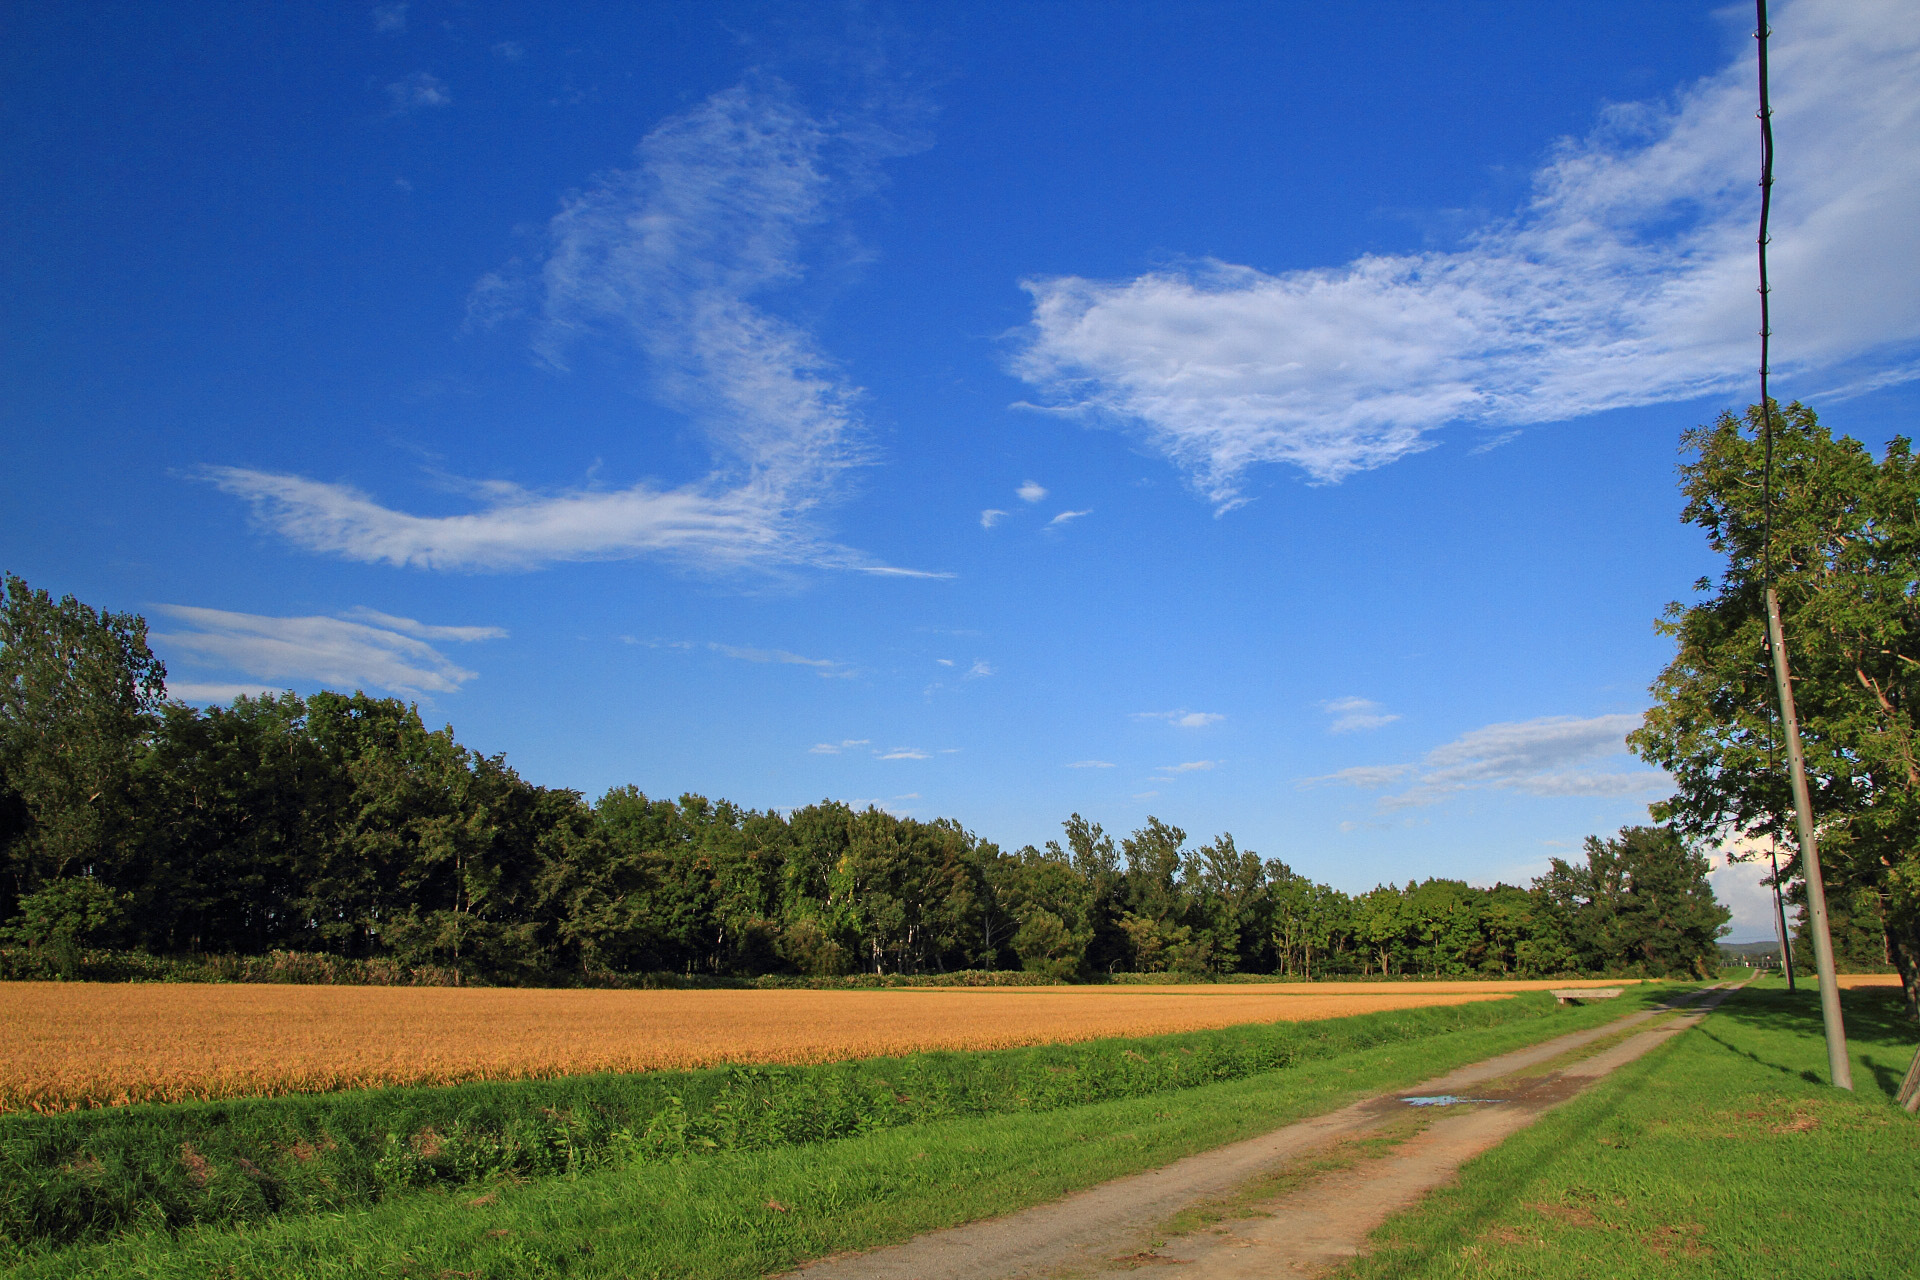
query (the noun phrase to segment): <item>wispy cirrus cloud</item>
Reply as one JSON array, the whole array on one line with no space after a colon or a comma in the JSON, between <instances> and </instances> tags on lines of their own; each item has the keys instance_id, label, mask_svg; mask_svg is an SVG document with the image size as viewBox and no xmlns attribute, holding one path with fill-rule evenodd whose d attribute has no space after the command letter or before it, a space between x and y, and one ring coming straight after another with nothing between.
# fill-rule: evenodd
<instances>
[{"instance_id":1,"label":"wispy cirrus cloud","mask_svg":"<svg viewBox=\"0 0 1920 1280\"><path fill-rule=\"evenodd\" d=\"M1378 702L1358 697L1347 697L1321 702L1320 707L1332 718L1327 731L1334 733L1358 732L1383 727L1400 719L1398 714L1386 712Z\"/></svg>"},{"instance_id":2,"label":"wispy cirrus cloud","mask_svg":"<svg viewBox=\"0 0 1920 1280\"><path fill-rule=\"evenodd\" d=\"M1132 713L1132 719L1143 721L1161 721L1177 727L1193 729L1206 727L1223 721L1226 717L1221 713L1192 711L1184 709L1160 712L1144 712Z\"/></svg>"},{"instance_id":3,"label":"wispy cirrus cloud","mask_svg":"<svg viewBox=\"0 0 1920 1280\"><path fill-rule=\"evenodd\" d=\"M643 360L658 399L700 427L715 456L714 470L689 484L643 481L620 488L535 489L505 482L476 486L477 511L427 517L400 511L354 487L246 467L210 467L206 479L251 503L259 521L301 547L357 560L439 570L522 570L556 562L659 556L707 570L802 565L894 576L947 577L885 564L819 537L814 517L842 492L847 473L868 461L858 408L862 395L805 327L770 311L767 299L807 275L811 249L850 199L876 186L879 162L914 147L870 118L831 119L811 114L775 79L758 79L725 90L663 122L640 143L634 167L599 174L549 222L539 264L491 274L473 290L469 319L480 326L531 313L539 359L563 373L573 350L591 340L620 358Z\"/></svg>"},{"instance_id":4,"label":"wispy cirrus cloud","mask_svg":"<svg viewBox=\"0 0 1920 1280\"><path fill-rule=\"evenodd\" d=\"M981 528L992 529L1009 514L1006 510L989 508L982 511L980 517Z\"/></svg>"},{"instance_id":5,"label":"wispy cirrus cloud","mask_svg":"<svg viewBox=\"0 0 1920 1280\"><path fill-rule=\"evenodd\" d=\"M837 660L809 657L786 650L727 644L715 641L642 639L632 636L620 636L623 643L658 649L703 650L736 660L759 664L787 665L807 668L826 678L850 678L858 673L851 665Z\"/></svg>"},{"instance_id":6,"label":"wispy cirrus cloud","mask_svg":"<svg viewBox=\"0 0 1920 1280\"><path fill-rule=\"evenodd\" d=\"M449 626L424 624L415 620L382 612L363 606L357 606L342 613L340 617L426 641L446 641L462 643L504 638L508 633L503 629L491 626Z\"/></svg>"},{"instance_id":7,"label":"wispy cirrus cloud","mask_svg":"<svg viewBox=\"0 0 1920 1280\"><path fill-rule=\"evenodd\" d=\"M855 674L847 665L835 660L809 657L783 650L729 645L709 641L706 646L709 650L737 660L760 664L792 665L808 668L823 676L846 677Z\"/></svg>"},{"instance_id":8,"label":"wispy cirrus cloud","mask_svg":"<svg viewBox=\"0 0 1920 1280\"><path fill-rule=\"evenodd\" d=\"M371 689L406 695L456 692L477 674L449 660L432 642L466 643L504 637L507 633L495 627L442 627L362 608L342 617L318 616L275 617L181 605L157 605L154 611L182 624L184 629L156 632L152 638L164 653L196 666L235 671L264 680L311 682L343 689ZM260 691L263 686L226 682L170 684L178 696L197 701Z\"/></svg>"},{"instance_id":9,"label":"wispy cirrus cloud","mask_svg":"<svg viewBox=\"0 0 1920 1280\"><path fill-rule=\"evenodd\" d=\"M1274 273L1214 260L1111 282L1064 276L1027 280L1033 319L1013 367L1053 408L1136 429L1223 510L1240 503L1246 470L1259 464L1290 463L1316 482L1332 482L1431 446L1435 429L1457 421L1508 429L1626 407L1746 390L1753 365L1752 225L1757 213L1752 47L1744 28L1726 68L1662 100L1610 107L1588 137L1561 141L1537 173L1526 206L1447 252L1366 255L1343 266ZM1773 224L1775 364L1790 376L1862 368L1920 376L1920 239L1911 234L1913 210L1920 207L1920 11L1902 0L1798 0L1775 11L1772 95L1784 159Z\"/></svg>"},{"instance_id":10,"label":"wispy cirrus cloud","mask_svg":"<svg viewBox=\"0 0 1920 1280\"><path fill-rule=\"evenodd\" d=\"M809 748L809 753L815 754L836 755L857 747L870 745L870 739L845 739L835 743L819 743Z\"/></svg>"},{"instance_id":11,"label":"wispy cirrus cloud","mask_svg":"<svg viewBox=\"0 0 1920 1280\"><path fill-rule=\"evenodd\" d=\"M904 747L897 747L883 753L876 752L877 759L886 760L925 760L930 758L931 753L918 748Z\"/></svg>"},{"instance_id":12,"label":"wispy cirrus cloud","mask_svg":"<svg viewBox=\"0 0 1920 1280\"><path fill-rule=\"evenodd\" d=\"M1063 526L1072 521L1091 514L1091 510L1064 510L1052 517L1044 528L1051 529Z\"/></svg>"},{"instance_id":13,"label":"wispy cirrus cloud","mask_svg":"<svg viewBox=\"0 0 1920 1280\"><path fill-rule=\"evenodd\" d=\"M1625 796L1655 791L1669 784L1666 774L1642 768L1606 767L1606 762L1626 757L1625 736L1642 723L1640 714L1616 714L1585 718L1557 716L1488 725L1471 731L1427 753L1420 762L1357 766L1302 781L1301 785L1332 784L1379 790L1407 783L1404 789L1380 798L1382 809L1431 805L1461 792L1486 789L1510 790L1538 796Z\"/></svg>"},{"instance_id":14,"label":"wispy cirrus cloud","mask_svg":"<svg viewBox=\"0 0 1920 1280\"><path fill-rule=\"evenodd\" d=\"M1108 769L1116 767L1112 762L1091 759L1068 763L1065 767L1073 769Z\"/></svg>"},{"instance_id":15,"label":"wispy cirrus cloud","mask_svg":"<svg viewBox=\"0 0 1920 1280\"><path fill-rule=\"evenodd\" d=\"M1347 767L1330 774L1303 780L1303 785L1334 783L1369 789L1384 787L1400 781L1414 771L1418 767L1410 764L1390 764Z\"/></svg>"},{"instance_id":16,"label":"wispy cirrus cloud","mask_svg":"<svg viewBox=\"0 0 1920 1280\"><path fill-rule=\"evenodd\" d=\"M1221 761L1211 760L1197 760L1171 765L1161 766L1157 772L1164 775L1176 775L1194 772L1210 771L1218 767Z\"/></svg>"}]
</instances>

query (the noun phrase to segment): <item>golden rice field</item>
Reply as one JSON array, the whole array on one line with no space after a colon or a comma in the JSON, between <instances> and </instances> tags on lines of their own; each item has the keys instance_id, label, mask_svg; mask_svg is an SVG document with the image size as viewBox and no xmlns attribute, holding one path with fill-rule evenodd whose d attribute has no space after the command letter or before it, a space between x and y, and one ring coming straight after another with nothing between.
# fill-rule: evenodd
<instances>
[{"instance_id":1,"label":"golden rice field","mask_svg":"<svg viewBox=\"0 0 1920 1280\"><path fill-rule=\"evenodd\" d=\"M1836 984L1843 989L1852 989L1862 987L1900 987L1901 980L1898 974L1864 974L1862 975L1836 975ZM1799 980L1810 985L1814 981L1810 976Z\"/></svg>"},{"instance_id":2,"label":"golden rice field","mask_svg":"<svg viewBox=\"0 0 1920 1280\"><path fill-rule=\"evenodd\" d=\"M1325 1019L1366 1012L1497 999L1516 991L1571 984L1545 982L1401 982L1366 984L1268 984L810 991L804 990L624 991L226 985L0 983L0 1111L53 1111L131 1103L706 1066L721 1063L805 1063L936 1049L982 1049L1216 1028L1245 1023Z\"/></svg>"}]
</instances>

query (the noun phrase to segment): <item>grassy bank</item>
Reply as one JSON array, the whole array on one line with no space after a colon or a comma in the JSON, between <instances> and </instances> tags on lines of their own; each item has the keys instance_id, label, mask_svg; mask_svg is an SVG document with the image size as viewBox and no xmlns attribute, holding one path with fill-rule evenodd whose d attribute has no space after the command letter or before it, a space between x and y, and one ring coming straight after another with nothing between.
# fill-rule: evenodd
<instances>
[{"instance_id":1,"label":"grassy bank","mask_svg":"<svg viewBox=\"0 0 1920 1280\"><path fill-rule=\"evenodd\" d=\"M1656 993L1649 989L1607 1006L1555 1009L1547 997L1372 1015L1326 1022L988 1054L941 1054L858 1065L894 1086L910 1063L958 1079L964 1071L1003 1072L1002 1115L929 1111L839 1140L808 1145L698 1146L655 1160L622 1158L522 1185L509 1177L439 1182L423 1190L375 1190L369 1206L223 1228L211 1221L177 1231L134 1208L130 1235L108 1244L58 1246L45 1234L12 1246L10 1273L24 1276L266 1274L391 1275L753 1275L814 1254L899 1239L929 1227L1003 1212L1328 1109L1355 1094L1410 1083L1453 1066L1613 1017ZM1087 1103L1084 1091L1099 1061L1154 1064L1189 1064L1144 1095ZM1223 1083L1204 1083L1208 1074L1255 1042L1284 1049L1295 1070L1257 1069ZM172 1132L155 1130L142 1149L179 1165L182 1151ZM140 1108L151 1118L233 1112L233 1107ZM205 1175L199 1190L252 1178L239 1168Z\"/></svg>"},{"instance_id":2,"label":"grassy bank","mask_svg":"<svg viewBox=\"0 0 1920 1280\"><path fill-rule=\"evenodd\" d=\"M1764 980L1730 998L1703 1026L1682 1036L1671 1049L1634 1064L1464 1168L1461 1180L1378 1232L1379 1252L1343 1272L1355 1280L1438 1280L1455 1277L1599 1278L1820 1276L1877 1280L1920 1274L1914 1247L1916 1211L1920 1211L1920 1123L1891 1104L1920 1036L1895 990L1861 989L1843 997L1857 1092L1846 1094L1824 1085L1827 1064L1816 995L1805 986L1790 998L1779 979Z\"/></svg>"}]
</instances>

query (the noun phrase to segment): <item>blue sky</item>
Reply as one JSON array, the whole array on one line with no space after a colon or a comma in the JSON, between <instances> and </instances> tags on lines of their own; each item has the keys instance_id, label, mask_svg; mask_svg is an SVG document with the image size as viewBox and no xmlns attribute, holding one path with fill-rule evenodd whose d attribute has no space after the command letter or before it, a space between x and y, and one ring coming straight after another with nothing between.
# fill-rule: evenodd
<instances>
[{"instance_id":1,"label":"blue sky","mask_svg":"<svg viewBox=\"0 0 1920 1280\"><path fill-rule=\"evenodd\" d=\"M1008 847L1048 838L1074 810L1123 832L1155 813L1203 840L1219 832L1348 890L1432 875L1521 881L1588 835L1641 819L1662 782L1620 748L1668 651L1651 621L1713 562L1676 513L1679 432L1754 397L1752 13L1692 4L1456 5L1206 4L508 6L419 2L376 6L46 6L10 20L0 112L0 422L10 462L0 561L38 585L149 615L178 697L351 686L403 696L541 784L699 793L780 809L827 797L960 821ZM1796 0L1774 10L1779 177L1774 256L1777 389L1873 444L1911 426L1920 396L1920 13L1897 0ZM1722 875L1742 936L1765 931L1754 894Z\"/></svg>"}]
</instances>

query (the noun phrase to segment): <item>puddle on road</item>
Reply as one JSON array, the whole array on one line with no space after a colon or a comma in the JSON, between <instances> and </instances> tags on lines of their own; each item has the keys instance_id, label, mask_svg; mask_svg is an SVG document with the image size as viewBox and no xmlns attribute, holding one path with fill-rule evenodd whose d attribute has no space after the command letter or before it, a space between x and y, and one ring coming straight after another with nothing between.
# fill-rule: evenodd
<instances>
[{"instance_id":1,"label":"puddle on road","mask_svg":"<svg viewBox=\"0 0 1920 1280\"><path fill-rule=\"evenodd\" d=\"M1432 1096L1402 1097L1402 1101L1409 1105L1419 1107L1450 1106L1455 1105L1504 1102L1504 1099L1471 1098L1452 1095L1436 1095Z\"/></svg>"}]
</instances>

